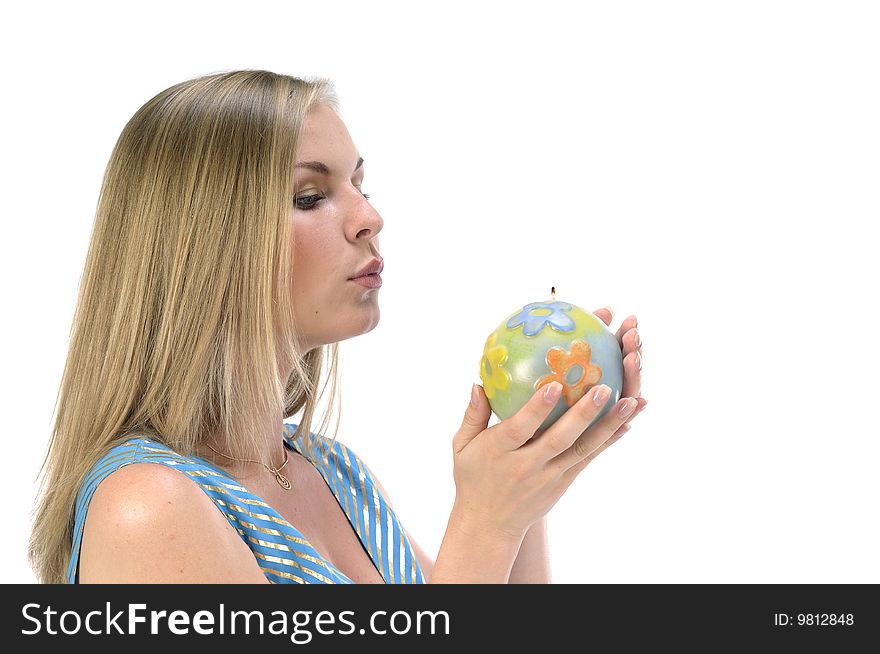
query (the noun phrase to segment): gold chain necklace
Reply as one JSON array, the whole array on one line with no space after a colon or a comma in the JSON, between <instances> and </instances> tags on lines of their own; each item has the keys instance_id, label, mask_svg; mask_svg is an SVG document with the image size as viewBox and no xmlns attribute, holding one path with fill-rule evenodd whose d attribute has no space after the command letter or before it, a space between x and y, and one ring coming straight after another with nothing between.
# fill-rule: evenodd
<instances>
[{"instance_id":1,"label":"gold chain necklace","mask_svg":"<svg viewBox=\"0 0 880 654\"><path fill-rule=\"evenodd\" d=\"M285 457L284 461L280 467L274 468L260 461L256 461L247 459L242 459L229 456L218 451L206 443L207 447L216 453L226 458L239 461L258 463L267 468L275 477L279 485L286 490L290 490L291 484L287 477L286 477L280 472L286 465L289 457L287 448L285 446Z\"/></svg>"}]
</instances>

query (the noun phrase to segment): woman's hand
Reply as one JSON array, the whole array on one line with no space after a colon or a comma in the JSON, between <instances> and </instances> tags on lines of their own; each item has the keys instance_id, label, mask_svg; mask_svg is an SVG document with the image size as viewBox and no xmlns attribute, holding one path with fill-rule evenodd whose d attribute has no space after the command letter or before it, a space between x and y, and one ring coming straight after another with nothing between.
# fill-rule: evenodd
<instances>
[{"instance_id":1,"label":"woman's hand","mask_svg":"<svg viewBox=\"0 0 880 654\"><path fill-rule=\"evenodd\" d=\"M633 314L624 321L615 334L622 351L624 367L624 379L622 391L622 397L632 397L638 399L638 405L635 411L628 417L624 423L628 427L630 422L642 411L647 404L647 400L641 397L641 381L642 359L641 353L642 343L637 330L637 317ZM608 326L610 326L614 313L610 306L592 312ZM602 448L595 453L598 454L629 430L622 426Z\"/></svg>"},{"instance_id":2,"label":"woman's hand","mask_svg":"<svg viewBox=\"0 0 880 654\"><path fill-rule=\"evenodd\" d=\"M642 364L641 351L642 343L637 330L637 317L633 315L625 320L617 331L616 336L622 352L624 369L624 377L621 398L629 397L636 398L638 403L635 411L632 412L610 438L603 443L596 451L590 454L589 459L594 458L626 433L631 427L630 423L644 408L647 404L647 400L641 397L641 376ZM615 313L611 307L607 306L592 312L609 327ZM540 429L536 432L535 437L539 436L545 431ZM583 439L590 438L582 433Z\"/></svg>"},{"instance_id":3,"label":"woman's hand","mask_svg":"<svg viewBox=\"0 0 880 654\"><path fill-rule=\"evenodd\" d=\"M463 529L521 539L531 524L546 514L564 493L577 475L600 452L629 428L623 426L645 406L646 401L640 399L640 364L633 316L627 319L616 334L624 352L624 378L623 395L614 408L587 429L607 402L607 396L596 403L597 390L608 388L603 385L593 387L546 431L538 429L552 410L558 398L545 399L544 394L549 387L540 388L515 415L487 428L491 410L480 385L474 386L476 404L469 405L461 427L453 440L454 477L456 486L456 496L452 519ZM611 312L605 307L594 313L608 325L611 320ZM620 415L621 407L631 407L631 413Z\"/></svg>"}]
</instances>

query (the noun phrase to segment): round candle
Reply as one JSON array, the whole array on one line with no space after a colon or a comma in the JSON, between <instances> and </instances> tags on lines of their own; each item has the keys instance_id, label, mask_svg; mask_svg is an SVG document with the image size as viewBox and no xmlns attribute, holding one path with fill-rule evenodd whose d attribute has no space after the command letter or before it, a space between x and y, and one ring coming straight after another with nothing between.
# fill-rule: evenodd
<instances>
[{"instance_id":1,"label":"round candle","mask_svg":"<svg viewBox=\"0 0 880 654\"><path fill-rule=\"evenodd\" d=\"M486 339L480 367L480 376L484 390L493 412L502 420L512 416L527 403L537 390L555 381L562 383L562 393L556 405L539 429L546 430L595 385L606 384L611 390L611 395L593 422L599 420L620 398L623 380L623 361L622 352L616 337L601 319L575 305L555 299L555 286L548 301L529 303L508 316Z\"/></svg>"}]
</instances>

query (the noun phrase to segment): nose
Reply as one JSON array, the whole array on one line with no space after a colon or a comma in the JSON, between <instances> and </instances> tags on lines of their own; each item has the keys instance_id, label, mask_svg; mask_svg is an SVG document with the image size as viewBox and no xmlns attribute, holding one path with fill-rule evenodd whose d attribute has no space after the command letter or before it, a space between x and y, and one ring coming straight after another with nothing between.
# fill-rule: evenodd
<instances>
[{"instance_id":1,"label":"nose","mask_svg":"<svg viewBox=\"0 0 880 654\"><path fill-rule=\"evenodd\" d=\"M363 197L360 192L356 190L357 195L360 199L353 209L353 219L350 224L352 233L355 240L364 239L368 240L377 236L384 226L384 222L381 216L371 204L368 199Z\"/></svg>"}]
</instances>

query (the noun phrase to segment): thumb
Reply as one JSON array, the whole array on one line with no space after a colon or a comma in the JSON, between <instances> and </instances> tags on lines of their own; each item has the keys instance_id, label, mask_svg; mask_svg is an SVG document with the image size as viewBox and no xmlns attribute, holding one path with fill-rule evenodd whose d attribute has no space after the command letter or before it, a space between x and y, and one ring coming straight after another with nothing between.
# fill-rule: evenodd
<instances>
[{"instance_id":1,"label":"thumb","mask_svg":"<svg viewBox=\"0 0 880 654\"><path fill-rule=\"evenodd\" d=\"M453 440L453 446L456 452L460 452L470 441L487 428L491 410L481 385L474 384L472 388L472 398L465 412L461 426Z\"/></svg>"}]
</instances>

